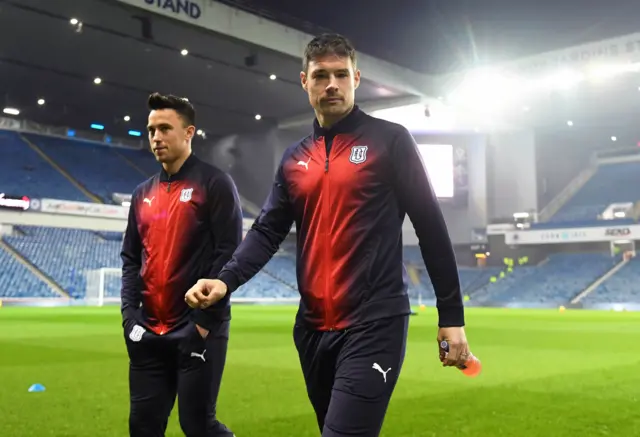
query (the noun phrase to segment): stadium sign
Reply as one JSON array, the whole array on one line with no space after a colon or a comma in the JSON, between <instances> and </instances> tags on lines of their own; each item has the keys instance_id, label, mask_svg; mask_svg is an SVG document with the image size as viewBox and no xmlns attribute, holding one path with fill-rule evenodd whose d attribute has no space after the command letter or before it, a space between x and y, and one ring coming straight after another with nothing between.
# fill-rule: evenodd
<instances>
[{"instance_id":1,"label":"stadium sign","mask_svg":"<svg viewBox=\"0 0 640 437\"><path fill-rule=\"evenodd\" d=\"M198 20L203 14L204 8L204 1L190 0L118 0L121 2L140 7L171 17L181 19L181 20L192 21Z\"/></svg>"},{"instance_id":2,"label":"stadium sign","mask_svg":"<svg viewBox=\"0 0 640 437\"><path fill-rule=\"evenodd\" d=\"M640 240L640 225L632 225L630 226L622 226L600 227L542 230L515 230L505 232L505 243L509 245L528 245L551 244L596 242L603 242L621 240Z\"/></svg>"},{"instance_id":3,"label":"stadium sign","mask_svg":"<svg viewBox=\"0 0 640 437\"><path fill-rule=\"evenodd\" d=\"M73 215L91 217L107 218L127 220L129 208L124 206L93 203L50 199L45 198L40 200L39 205L39 211L43 213Z\"/></svg>"},{"instance_id":4,"label":"stadium sign","mask_svg":"<svg viewBox=\"0 0 640 437\"><path fill-rule=\"evenodd\" d=\"M506 63L503 67L523 73L535 73L541 71L546 71L564 67L583 67L594 63L619 64L631 63L640 61L640 33L627 35L572 47L566 49L553 51L520 59L515 61Z\"/></svg>"},{"instance_id":5,"label":"stadium sign","mask_svg":"<svg viewBox=\"0 0 640 437\"><path fill-rule=\"evenodd\" d=\"M17 196L8 196L4 193L0 193L0 208L7 209L22 210L24 211L29 209L31 201L27 196L15 197Z\"/></svg>"}]
</instances>

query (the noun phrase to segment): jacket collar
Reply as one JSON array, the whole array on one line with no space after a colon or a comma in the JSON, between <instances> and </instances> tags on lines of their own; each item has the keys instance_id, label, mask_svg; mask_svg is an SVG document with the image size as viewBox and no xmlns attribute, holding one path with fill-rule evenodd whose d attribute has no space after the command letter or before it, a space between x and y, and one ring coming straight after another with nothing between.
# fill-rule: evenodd
<instances>
[{"instance_id":1,"label":"jacket collar","mask_svg":"<svg viewBox=\"0 0 640 437\"><path fill-rule=\"evenodd\" d=\"M354 107L350 113L344 118L329 128L327 129L320 126L317 117L314 121L313 128L314 139L318 139L320 137L334 136L337 134L352 132L359 123L364 115L357 105L354 105Z\"/></svg>"},{"instance_id":2,"label":"jacket collar","mask_svg":"<svg viewBox=\"0 0 640 437\"><path fill-rule=\"evenodd\" d=\"M191 154L183 164L177 173L173 175L169 175L162 167L160 174L160 181L163 182L173 181L183 179L189 171L196 163L198 159L193 152Z\"/></svg>"}]
</instances>

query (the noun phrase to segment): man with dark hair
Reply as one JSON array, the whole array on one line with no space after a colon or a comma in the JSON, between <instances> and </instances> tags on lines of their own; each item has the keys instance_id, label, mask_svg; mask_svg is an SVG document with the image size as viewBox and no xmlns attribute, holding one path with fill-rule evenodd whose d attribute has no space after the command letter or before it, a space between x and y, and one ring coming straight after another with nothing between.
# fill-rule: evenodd
<instances>
[{"instance_id":1,"label":"man with dark hair","mask_svg":"<svg viewBox=\"0 0 640 437\"><path fill-rule=\"evenodd\" d=\"M418 237L423 259L435 289L439 317L437 341L447 340L451 350L446 354L438 347L438 355L444 366L457 366L470 355L464 329L464 310L455 257L443 217L415 141L405 127L369 116L355 105L355 91L361 81L354 49L347 39L339 35L321 35L310 42L305 53L301 82L316 116L311 134L286 150L279 166L271 192L260 214L231 260L215 279L201 279L184 297L193 308L206 308L230 294L253 277L272 257L295 221L297 232L297 275L301 299L293 334L308 392L323 437L351 436L378 437L404 359L410 310L407 288L407 273L403 265L402 226L406 214L411 219Z\"/></svg>"},{"instance_id":2,"label":"man with dark hair","mask_svg":"<svg viewBox=\"0 0 640 437\"><path fill-rule=\"evenodd\" d=\"M239 197L232 179L222 171L198 159L192 152L191 144L195 131L195 110L187 99L155 93L148 98L148 133L152 151L162 167L160 172L137 187L133 193L127 226L123 241L122 310L125 339L130 361L130 405L129 428L131 437L163 437L177 395L181 428L187 437L232 437L233 433L216 419L216 404L226 358L230 319L230 302L228 296L205 309L191 309L184 302L183 295L200 277L216 278L242 240L242 218Z\"/></svg>"}]
</instances>

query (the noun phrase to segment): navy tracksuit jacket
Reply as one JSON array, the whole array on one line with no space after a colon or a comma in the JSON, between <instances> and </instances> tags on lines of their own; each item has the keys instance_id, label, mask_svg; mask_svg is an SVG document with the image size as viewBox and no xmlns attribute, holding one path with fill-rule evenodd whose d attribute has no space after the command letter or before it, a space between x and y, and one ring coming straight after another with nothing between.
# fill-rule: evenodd
<instances>
[{"instance_id":1,"label":"navy tracksuit jacket","mask_svg":"<svg viewBox=\"0 0 640 437\"><path fill-rule=\"evenodd\" d=\"M164 335L190 319L209 329L214 329L220 321L230 319L230 305L228 297L206 310L192 310L184 301L185 294L200 278L216 278L222 268L230 259L242 239L242 215L239 197L234 183L229 175L191 155L175 175L169 175L163 170L137 187L133 194L121 254L123 262L121 295L123 320L124 324L140 323L157 334Z\"/></svg>"},{"instance_id":2,"label":"navy tracksuit jacket","mask_svg":"<svg viewBox=\"0 0 640 437\"><path fill-rule=\"evenodd\" d=\"M295 222L297 231L297 277L301 300L297 318L298 323L319 331L343 330L353 325L410 313L407 275L404 266L401 234L404 217L408 214L419 238L422 255L436 293L440 326L464 326L464 312L456 262L446 225L414 139L404 127L369 116L356 106L347 117L327 131L315 122L313 134L290 147L283 156L270 194L259 216L241 244L219 275L232 292L253 277L275 253Z\"/></svg>"}]
</instances>

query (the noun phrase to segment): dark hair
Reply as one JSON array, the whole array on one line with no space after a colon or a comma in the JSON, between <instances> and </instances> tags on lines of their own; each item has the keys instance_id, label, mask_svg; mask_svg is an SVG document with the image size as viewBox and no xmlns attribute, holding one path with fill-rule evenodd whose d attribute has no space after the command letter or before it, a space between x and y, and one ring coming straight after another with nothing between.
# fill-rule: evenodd
<instances>
[{"instance_id":1,"label":"dark hair","mask_svg":"<svg viewBox=\"0 0 640 437\"><path fill-rule=\"evenodd\" d=\"M148 110L152 110L173 109L181 116L186 126L195 125L195 110L192 104L185 98L172 95L163 95L157 92L150 95L148 99Z\"/></svg>"},{"instance_id":2,"label":"dark hair","mask_svg":"<svg viewBox=\"0 0 640 437\"><path fill-rule=\"evenodd\" d=\"M355 69L357 60L355 48L347 38L339 34L326 33L315 37L310 41L306 47L303 58L303 71L307 72L308 70L309 63L313 60L326 55L336 55L340 57L346 57L350 58Z\"/></svg>"}]
</instances>

